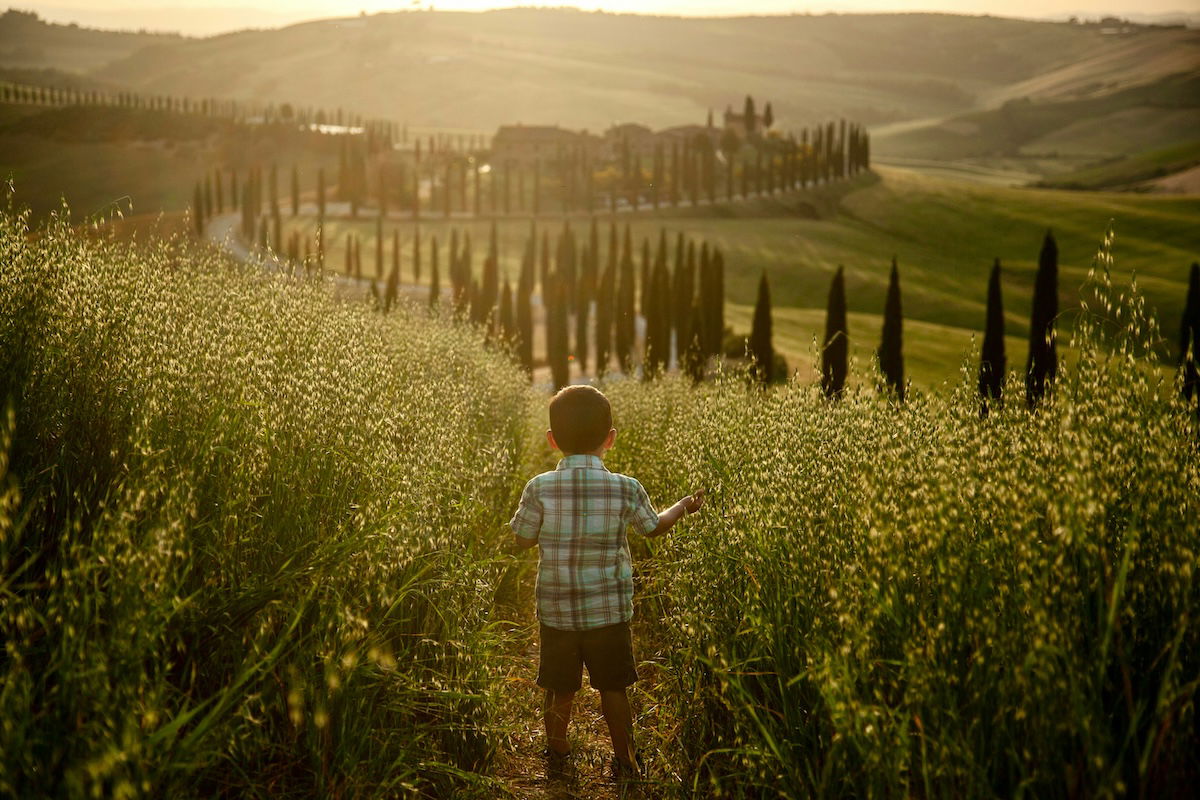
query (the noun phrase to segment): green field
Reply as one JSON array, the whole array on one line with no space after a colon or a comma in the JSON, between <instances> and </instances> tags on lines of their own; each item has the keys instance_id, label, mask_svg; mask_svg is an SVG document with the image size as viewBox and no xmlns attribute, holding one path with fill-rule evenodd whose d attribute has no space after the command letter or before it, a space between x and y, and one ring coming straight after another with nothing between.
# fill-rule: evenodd
<instances>
[{"instance_id":1,"label":"green field","mask_svg":"<svg viewBox=\"0 0 1200 800\"><path fill-rule=\"evenodd\" d=\"M506 523L527 477L555 463L544 441L545 403L508 356L487 349L476 332L409 308L389 315L337 297L328 286L234 263L185 239L135 246L79 237L61 222L35 236L14 216L0 212L0 638L0 794L15 796L298 797L629 797L611 783L593 692L586 692L571 734L578 772L572 784L547 779L535 676L532 554L506 554ZM805 381L759 391L739 381L609 381L619 438L607 464L641 479L659 508L703 485L708 505L661 540L632 539L639 683L632 694L649 798L804 798L1179 795L1196 780L1197 688L1200 684L1200 448L1200 424L1177 390L1116 348L1100 348L1092 324L1081 324L1077 362L1035 414L1015 401L980 419L972 375L896 407L868 388L831 403ZM1108 295L1126 322L1109 343L1137 346L1148 325L1137 305Z\"/></svg>"},{"instance_id":2,"label":"green field","mask_svg":"<svg viewBox=\"0 0 1200 800\"><path fill-rule=\"evenodd\" d=\"M809 364L812 336L821 334L829 282L838 265L845 265L852 342L864 360L876 345L891 258L896 255L900 267L906 330L906 352L913 380L929 387L955 376L973 335L981 336L988 274L995 257L1002 259L1010 363L1023 362L1033 278L1044 232L1052 229L1060 250L1060 302L1066 329L1108 224L1115 230L1115 254L1125 273L1136 272L1139 285L1171 338L1185 300L1187 269L1200 258L1200 198L1002 188L931 177L901 169L877 168L879 178L863 177L856 184L811 195L806 202L761 203L751 215L723 217L708 209L705 216L621 217L618 224L631 224L636 246L648 235L655 244L663 228L673 248L676 233L720 247L725 254L728 320L745 334L761 271L768 274L776 316L777 346L795 367ZM373 270L374 222L339 219L328 223L330 268L341 269L347 231L363 237L364 270ZM437 236L443 243L442 277L445 284L445 246L451 227L471 232L476 270L486 249L489 223L434 219L421 222L422 237ZM498 225L502 268L515 281L530 220L501 220ZM412 221L395 219L385 227L402 231L402 274L411 281ZM600 218L601 251L607 253L608 219ZM554 236L562 227L562 220L551 217L541 224ZM572 220L577 235L586 235L586 220ZM291 223L311 231L311 218ZM425 246L423 280L428 280L428 250ZM384 260L391 264L389 243Z\"/></svg>"}]
</instances>

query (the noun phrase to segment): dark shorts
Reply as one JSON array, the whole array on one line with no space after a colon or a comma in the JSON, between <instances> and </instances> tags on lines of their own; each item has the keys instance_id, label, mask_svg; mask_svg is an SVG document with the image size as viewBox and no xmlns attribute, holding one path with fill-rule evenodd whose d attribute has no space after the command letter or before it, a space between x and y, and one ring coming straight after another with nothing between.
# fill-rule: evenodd
<instances>
[{"instance_id":1,"label":"dark shorts","mask_svg":"<svg viewBox=\"0 0 1200 800\"><path fill-rule=\"evenodd\" d=\"M617 624L583 631L564 631L540 624L540 659L537 686L557 692L574 692L581 687L582 667L586 665L592 687L600 691L621 690L635 683L638 678L633 654L630 628L628 621Z\"/></svg>"}]
</instances>

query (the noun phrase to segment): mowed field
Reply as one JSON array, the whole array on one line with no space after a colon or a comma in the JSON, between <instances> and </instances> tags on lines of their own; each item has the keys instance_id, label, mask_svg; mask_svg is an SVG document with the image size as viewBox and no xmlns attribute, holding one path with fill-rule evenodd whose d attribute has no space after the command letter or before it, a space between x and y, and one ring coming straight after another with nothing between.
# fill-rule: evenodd
<instances>
[{"instance_id":1,"label":"mowed field","mask_svg":"<svg viewBox=\"0 0 1200 800\"><path fill-rule=\"evenodd\" d=\"M1121 283L1133 274L1162 324L1171 349L1184 301L1188 266L1200 258L1200 197L1078 192L997 187L928 176L897 168L876 168L876 173L835 196L815 197L813 203L759 204L755 216L722 216L719 209L707 209L702 216L617 217L618 226L631 225L639 267L641 242L648 236L654 246L665 229L672 254L677 233L721 247L726 263L727 321L737 332L747 332L760 275L765 271L771 284L776 346L802 375L812 367L814 337L822 336L829 283L839 264L845 266L851 342L860 360L867 361L878 341L891 258L895 255L900 266L907 368L914 384L931 387L955 376L983 326L988 273L995 258L1001 259L1010 364L1023 363L1032 290L1039 250L1047 228L1056 236L1060 255L1060 305L1063 328L1069 328L1094 257L1110 224L1115 232L1116 279ZM422 283L429 280L429 236L441 241L441 285L447 285L445 244L452 228L470 232L476 272L486 251L490 222L431 218L420 223L423 246ZM375 221L367 217L329 221L328 267L342 269L346 234L361 235L364 273L373 273ZM497 226L502 272L515 282L531 220L500 219ZM412 282L412 220L394 218L385 223L385 263L391 265L391 232L400 229L403 281ZM562 229L563 219L549 216L537 222L538 236L545 229L553 237ZM601 258L606 258L610 218L600 217ZM587 238L587 219L570 219L577 237ZM287 224L311 231L314 220L302 217Z\"/></svg>"}]
</instances>

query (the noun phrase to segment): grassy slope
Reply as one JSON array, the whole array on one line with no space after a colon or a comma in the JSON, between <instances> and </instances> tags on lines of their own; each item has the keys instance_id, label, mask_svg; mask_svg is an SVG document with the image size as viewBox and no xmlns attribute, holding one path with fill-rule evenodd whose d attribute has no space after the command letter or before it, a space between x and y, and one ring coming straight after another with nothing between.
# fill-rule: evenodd
<instances>
[{"instance_id":1,"label":"grassy slope","mask_svg":"<svg viewBox=\"0 0 1200 800\"><path fill-rule=\"evenodd\" d=\"M817 220L786 216L637 219L632 222L636 242L666 227L672 248L676 231L720 246L725 254L729 321L746 331L761 269L767 271L771 283L778 345L795 367L808 364L811 338L823 331L823 312L831 276L840 263L846 267L852 338L864 359L877 342L891 256L896 254L901 270L909 371L918 382L929 386L953 375L973 333L982 330L988 272L996 256L1004 266L1004 299L1012 363L1022 362L1036 260L1045 230L1052 227L1060 249L1060 308L1077 308L1078 294L1110 219L1115 227L1117 268L1122 276L1134 272L1171 338L1185 298L1187 266L1200 257L1199 198L1001 188L929 177L903 170L883 168L878 182L868 178L843 198L837 215ZM330 267L342 267L345 232L353 230L363 237L364 270L373 270L374 222L339 220L329 224ZM529 221L503 221L499 226L502 269L515 280ZM423 236L437 235L444 243L452 226L471 231L477 270L486 246L488 226L432 220L422 223ZM411 221L388 224L387 236L397 224L402 232L404 279L411 280ZM425 246L423 281L428 281L429 246ZM442 245L442 282L446 283L446 254ZM602 248L607 248L607 228L601 227ZM561 221L549 220L552 234L561 227Z\"/></svg>"},{"instance_id":2,"label":"grassy slope","mask_svg":"<svg viewBox=\"0 0 1200 800\"><path fill-rule=\"evenodd\" d=\"M1034 172L1059 173L1091 168L1098 160L1109 160L1105 182L1093 186L1118 185L1140 179L1140 163L1146 153L1196 144L1200 120L1200 62L1183 71L1148 84L1131 87L1105 95L1037 102L1029 98L1011 99L999 108L965 114L928 126L876 138L875 151L880 157L959 160L992 165L1017 163ZM1186 157L1159 165L1169 172L1191 164ZM1121 160L1126 161L1121 168L1113 168Z\"/></svg>"},{"instance_id":3,"label":"grassy slope","mask_svg":"<svg viewBox=\"0 0 1200 800\"><path fill-rule=\"evenodd\" d=\"M871 123L956 113L969 109L975 96L1056 68L1095 49L1101 40L1096 31L1065 25L949 15L879 15L758 17L713 20L581 13L576 11L518 9L477 14L415 12L308 23L274 31L246 32L149 48L97 72L96 76L152 91L291 100L411 120L423 124L486 129L511 121L558 123L571 128L603 129L616 120L638 120L657 126L703 121L706 112L738 104L748 91L761 100L771 100L781 126L797 126L839 114Z\"/></svg>"}]
</instances>

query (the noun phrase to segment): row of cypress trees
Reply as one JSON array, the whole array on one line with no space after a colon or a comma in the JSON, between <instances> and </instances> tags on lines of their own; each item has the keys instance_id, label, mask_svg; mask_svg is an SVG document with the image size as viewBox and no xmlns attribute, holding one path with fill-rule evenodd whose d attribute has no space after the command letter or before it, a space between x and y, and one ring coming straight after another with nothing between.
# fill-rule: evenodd
<instances>
[{"instance_id":1,"label":"row of cypress trees","mask_svg":"<svg viewBox=\"0 0 1200 800\"><path fill-rule=\"evenodd\" d=\"M1057 357L1054 324L1058 313L1057 272L1058 250L1053 234L1047 230L1040 254L1032 307L1028 357L1025 375L1026 403L1032 409L1042 401L1056 375ZM989 406L1001 403L1007 364L1005 348L1000 261L996 258L989 280L985 328L978 379L982 415L987 415ZM831 399L843 396L848 372L849 346L844 268L839 266L832 280L827 301L826 321L820 354L822 391ZM905 397L901 295L897 260L893 256L884 309L880 344L875 352L879 374L879 389L903 403ZM764 271L761 280L748 347L753 363L754 374L763 382L774 381L769 285Z\"/></svg>"},{"instance_id":2,"label":"row of cypress trees","mask_svg":"<svg viewBox=\"0 0 1200 800\"><path fill-rule=\"evenodd\" d=\"M1058 247L1052 232L1047 230L1039 255L1031 314L1028 352L1024 376L1026 406L1033 410L1044 400L1058 372L1055 324L1058 313ZM1001 285L1001 263L996 258L989 277L984 333L978 375L981 416L987 416L991 407L1001 404L1007 367ZM840 265L832 280L827 303L826 323L821 350L821 386L826 395L835 399L843 394L848 371L848 344L844 270ZM890 393L897 401L903 402L906 388L902 347L902 315L898 266L894 257L885 302L880 346L876 349L880 390ZM1192 264L1181 326L1178 364L1183 376L1182 393L1188 404L1195 400L1200 419L1200 264ZM766 383L776 380L772 342L770 290L765 270L761 277L750 336L747 345L755 378Z\"/></svg>"}]
</instances>

